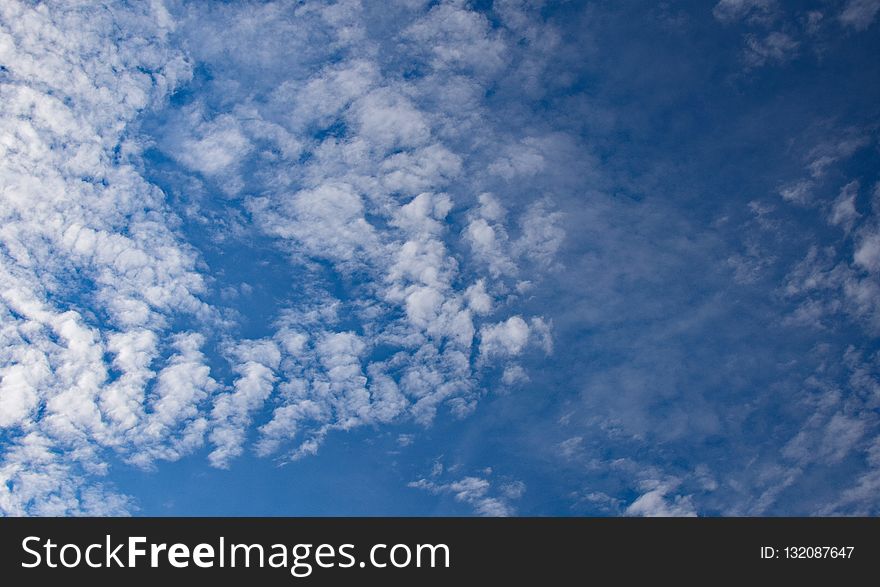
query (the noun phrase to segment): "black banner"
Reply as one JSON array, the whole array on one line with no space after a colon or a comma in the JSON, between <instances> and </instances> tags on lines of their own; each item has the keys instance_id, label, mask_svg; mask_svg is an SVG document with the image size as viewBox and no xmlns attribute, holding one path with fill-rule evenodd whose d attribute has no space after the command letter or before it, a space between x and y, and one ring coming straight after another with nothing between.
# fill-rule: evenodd
<instances>
[{"instance_id":1,"label":"black banner","mask_svg":"<svg viewBox=\"0 0 880 587\"><path fill-rule=\"evenodd\" d=\"M605 577L629 582L652 576L713 582L718 578L806 578L838 581L875 576L880 567L880 519L858 518L784 519L750 518L704 519L573 519L525 518L503 519L448 518L140 518L88 519L10 518L0 520L0 573L6 585L43 585L55 581L84 580L90 585L117 585L122 581L169 581L172 585L195 581L199 584L256 581L258 585L337 585L350 581L381 581L383 585L442 584L490 577L495 581L536 582L549 585L586 585Z\"/></svg>"}]
</instances>

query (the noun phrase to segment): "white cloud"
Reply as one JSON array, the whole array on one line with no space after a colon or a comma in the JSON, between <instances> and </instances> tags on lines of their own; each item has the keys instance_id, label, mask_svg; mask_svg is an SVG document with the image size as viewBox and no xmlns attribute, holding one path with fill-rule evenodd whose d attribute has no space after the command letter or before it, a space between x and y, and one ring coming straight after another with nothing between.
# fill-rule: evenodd
<instances>
[{"instance_id":1,"label":"white cloud","mask_svg":"<svg viewBox=\"0 0 880 587\"><path fill-rule=\"evenodd\" d=\"M695 517L697 514L693 504L691 496L683 495L669 496L677 488L678 483L674 481L662 481L650 480L642 483L642 488L645 492L626 508L625 513L630 516L655 517Z\"/></svg>"},{"instance_id":2,"label":"white cloud","mask_svg":"<svg viewBox=\"0 0 880 587\"><path fill-rule=\"evenodd\" d=\"M92 12L69 5L38 7L8 1L1 6L0 55L5 66L0 119L0 194L4 253L0 258L3 351L0 355L2 423L10 432L0 460L0 510L10 513L119 513L130 506L128 500L89 480L108 470L102 452L107 447L145 465L157 458L176 458L199 444L198 404L212 389L196 334L182 334L170 341L159 342L171 312L194 313L209 321L212 313L198 297L205 288L192 251L177 238L161 192L140 178L133 163L138 151L125 135L126 126L144 109L161 104L168 92L191 75L186 57L165 44L172 27L167 12L158 4ZM178 351L157 375L151 368L163 349ZM82 300L68 300L68 291L79 288ZM122 28L112 21L114 17L126 20Z\"/></svg>"},{"instance_id":3,"label":"white cloud","mask_svg":"<svg viewBox=\"0 0 880 587\"><path fill-rule=\"evenodd\" d=\"M829 505L820 515L844 515L877 516L876 496L880 490L880 439L875 438L866 451L867 470L860 474L853 485L843 490L835 502Z\"/></svg>"},{"instance_id":4,"label":"white cloud","mask_svg":"<svg viewBox=\"0 0 880 587\"><path fill-rule=\"evenodd\" d=\"M194 136L183 139L174 151L179 160L187 167L208 175L215 175L226 170L241 161L249 152L254 147L243 133L236 118L229 115L222 115L208 122L197 122L190 126L194 132ZM199 112L192 115L198 116Z\"/></svg>"},{"instance_id":5,"label":"white cloud","mask_svg":"<svg viewBox=\"0 0 880 587\"><path fill-rule=\"evenodd\" d=\"M431 65L436 69L446 69L461 70L479 75L492 75L505 65L505 44L490 28L488 20L481 14L455 2L445 2L437 5L423 18L410 26L403 34L404 38L411 41L429 55Z\"/></svg>"},{"instance_id":6,"label":"white cloud","mask_svg":"<svg viewBox=\"0 0 880 587\"><path fill-rule=\"evenodd\" d=\"M456 501L470 505L478 516L493 517L505 517L515 515L516 511L511 502L520 499L526 491L526 486L522 481L514 480L501 484L496 493L493 489L493 484L488 478L475 476L467 476L454 481L443 483L423 478L408 484L409 487L424 490L436 495L449 494L453 496ZM442 473L442 465L433 477L435 478ZM491 475L491 469L487 469L486 473Z\"/></svg>"},{"instance_id":7,"label":"white cloud","mask_svg":"<svg viewBox=\"0 0 880 587\"><path fill-rule=\"evenodd\" d=\"M811 191L814 185L812 181L808 180L803 180L791 185L786 186L780 189L780 194L784 200L801 205L807 204L811 198Z\"/></svg>"},{"instance_id":8,"label":"white cloud","mask_svg":"<svg viewBox=\"0 0 880 587\"><path fill-rule=\"evenodd\" d=\"M135 505L95 480L107 472L110 452L143 468L183 457L208 443L210 464L225 468L246 450L251 427L257 430L256 452L292 458L314 453L328 432L407 418L427 425L442 406L458 417L470 414L482 392L481 377L489 359L519 355L530 340L550 350L549 324L539 318L517 315L509 278L525 263L550 266L563 237L559 217L543 199L511 221L499 196L482 195L468 210L466 194L474 194L472 129L495 133L479 104L487 83L509 65L508 39L477 11L460 4L441 4L411 19L392 50L430 66L430 74L409 80L394 73L395 62L370 40L359 3L346 1L324 6L178 6L179 23L157 2L95 10L62 4L40 7L12 1L1 5L0 58L5 67L0 88L0 244L0 424L8 438L0 460L0 512L72 513L121 512ZM315 307L296 307L296 295L282 301L270 334L256 340L232 339L229 316L203 301L216 284L224 303L246 303L224 278L181 238L181 219L169 208L177 201L140 176L147 147L163 150L190 186L220 190L225 199L184 194L186 219L207 227L215 217L234 217L235 231L218 230L217 241L262 233L272 238L304 274ZM546 158L541 142L499 135L496 174L513 179L539 173ZM454 494L484 513L503 513L520 486L507 483L496 498L463 479ZM212 71L204 92L185 106L169 102L169 94L191 79L195 62ZM143 115L160 107L155 140L138 135ZM504 384L525 381L526 371L505 361ZM223 382L211 368L216 350L233 373ZM483 358L474 361L472 348L478 332ZM374 356L379 345L394 351L380 360ZM332 274L340 283L328 285L320 279ZM171 45L184 38L188 53Z\"/></svg>"},{"instance_id":9,"label":"white cloud","mask_svg":"<svg viewBox=\"0 0 880 587\"><path fill-rule=\"evenodd\" d=\"M475 257L485 263L494 277L516 273L517 269L510 255L510 245L507 231L502 222L506 215L506 211L499 200L491 194L483 193L478 197L479 207L471 214L471 219L465 230L465 237L471 248Z\"/></svg>"},{"instance_id":10,"label":"white cloud","mask_svg":"<svg viewBox=\"0 0 880 587\"><path fill-rule=\"evenodd\" d=\"M840 21L845 25L860 31L866 30L873 22L880 8L880 0L848 0L839 17Z\"/></svg>"},{"instance_id":11,"label":"white cloud","mask_svg":"<svg viewBox=\"0 0 880 587\"><path fill-rule=\"evenodd\" d=\"M853 257L853 260L856 265L870 272L875 273L880 272L880 233L872 232L865 232L859 241Z\"/></svg>"},{"instance_id":12,"label":"white cloud","mask_svg":"<svg viewBox=\"0 0 880 587\"><path fill-rule=\"evenodd\" d=\"M800 43L789 35L780 31L773 31L762 37L751 34L746 36L745 60L750 67L758 67L768 64L783 64L793 59L797 54Z\"/></svg>"},{"instance_id":13,"label":"white cloud","mask_svg":"<svg viewBox=\"0 0 880 587\"><path fill-rule=\"evenodd\" d=\"M545 199L530 206L520 220L521 236L514 244L514 249L519 256L527 258L546 267L554 267L558 262L554 259L565 238L565 232L561 225L563 218L562 213L553 210L551 204Z\"/></svg>"},{"instance_id":14,"label":"white cloud","mask_svg":"<svg viewBox=\"0 0 880 587\"><path fill-rule=\"evenodd\" d=\"M855 223L860 216L856 208L855 204L859 189L859 181L853 181L842 188L839 195L832 204L831 211L828 220L833 225L839 226L847 232L851 231Z\"/></svg>"},{"instance_id":15,"label":"white cloud","mask_svg":"<svg viewBox=\"0 0 880 587\"><path fill-rule=\"evenodd\" d=\"M539 143L533 139L527 139L521 143L507 148L505 154L489 165L488 171L498 175L507 180L512 180L521 176L532 176L543 170L545 166L545 160Z\"/></svg>"},{"instance_id":16,"label":"white cloud","mask_svg":"<svg viewBox=\"0 0 880 587\"><path fill-rule=\"evenodd\" d=\"M357 126L360 134L376 148L390 150L420 146L429 138L430 130L424 117L408 98L389 88L381 88L370 93L357 101L353 107L353 121Z\"/></svg>"},{"instance_id":17,"label":"white cloud","mask_svg":"<svg viewBox=\"0 0 880 587\"><path fill-rule=\"evenodd\" d=\"M823 177L828 169L840 161L845 160L871 143L871 135L863 130L856 128L848 128L832 134L831 138L823 141L812 148L807 155L808 162L807 167L813 179L819 179Z\"/></svg>"},{"instance_id":18,"label":"white cloud","mask_svg":"<svg viewBox=\"0 0 880 587\"><path fill-rule=\"evenodd\" d=\"M784 197L798 204L819 205L826 209L826 222L843 228L843 236L839 241L823 248L812 246L802 260L786 276L784 294L798 301L796 310L786 319L789 324L811 325L821 328L830 316L845 313L861 325L864 330L870 333L880 332L880 288L875 277L880 271L880 222L876 203L872 202L871 209L862 213L857 207L860 184L856 179L843 185L833 201L823 202L819 197L825 176L838 164L874 142L870 130L851 127L830 132L831 138L824 138L807 152L806 166L811 178L795 185L804 187L781 192ZM836 259L838 253L848 249L853 251L850 260Z\"/></svg>"},{"instance_id":19,"label":"white cloud","mask_svg":"<svg viewBox=\"0 0 880 587\"><path fill-rule=\"evenodd\" d=\"M208 457L213 467L228 468L231 459L241 454L253 412L261 407L272 393L277 377L275 373L281 362L281 353L274 341L245 341L234 346L230 351L236 364L235 370L239 376L234 382L232 391L216 396L211 413L211 431L208 437L215 447Z\"/></svg>"},{"instance_id":20,"label":"white cloud","mask_svg":"<svg viewBox=\"0 0 880 587\"><path fill-rule=\"evenodd\" d=\"M530 379L523 368L518 365L509 365L504 370L502 376L502 381L505 385L512 386L528 382Z\"/></svg>"},{"instance_id":21,"label":"white cloud","mask_svg":"<svg viewBox=\"0 0 880 587\"><path fill-rule=\"evenodd\" d=\"M720 0L715 6L713 10L713 15L720 21L726 23L734 22L745 18L757 22L765 22L770 16L772 9L774 8L775 0Z\"/></svg>"},{"instance_id":22,"label":"white cloud","mask_svg":"<svg viewBox=\"0 0 880 587\"><path fill-rule=\"evenodd\" d=\"M201 414L200 405L217 387L200 347L204 344L204 336L196 333L181 333L173 336L173 345L176 351L170 358L167 364L158 374L153 397L146 400L150 410L136 432L137 438L136 449L130 457L131 462L144 466L151 466L154 460L174 460L200 446L207 423Z\"/></svg>"},{"instance_id":23,"label":"white cloud","mask_svg":"<svg viewBox=\"0 0 880 587\"><path fill-rule=\"evenodd\" d=\"M284 200L282 205L274 209L267 199L255 199L250 202L250 212L258 217L263 229L271 235L295 241L314 256L350 262L359 256L377 254L378 245L373 228L365 218L363 200L353 187L345 183L321 185L315 189L301 191Z\"/></svg>"},{"instance_id":24,"label":"white cloud","mask_svg":"<svg viewBox=\"0 0 880 587\"><path fill-rule=\"evenodd\" d=\"M514 316L505 321L492 325L484 326L480 332L481 341L480 346L481 353L488 356L494 355L513 356L520 354L525 347L529 339L530 329L528 324L519 316Z\"/></svg>"},{"instance_id":25,"label":"white cloud","mask_svg":"<svg viewBox=\"0 0 880 587\"><path fill-rule=\"evenodd\" d=\"M272 98L282 104L291 102L295 104L289 115L290 122L298 129L307 129L311 127L324 128L331 125L339 115L358 98L364 95L377 84L380 75L376 63L365 59L352 59L326 68L304 85L289 81L283 83L280 87L273 91Z\"/></svg>"},{"instance_id":26,"label":"white cloud","mask_svg":"<svg viewBox=\"0 0 880 587\"><path fill-rule=\"evenodd\" d=\"M574 436L559 443L558 447L562 456L567 459L573 459L581 455L583 451L584 438L581 436Z\"/></svg>"},{"instance_id":27,"label":"white cloud","mask_svg":"<svg viewBox=\"0 0 880 587\"><path fill-rule=\"evenodd\" d=\"M403 152L392 155L380 163L380 169L383 173L382 182L385 188L391 192L418 193L453 179L460 174L462 166L462 158L439 144L435 143L409 152Z\"/></svg>"}]
</instances>

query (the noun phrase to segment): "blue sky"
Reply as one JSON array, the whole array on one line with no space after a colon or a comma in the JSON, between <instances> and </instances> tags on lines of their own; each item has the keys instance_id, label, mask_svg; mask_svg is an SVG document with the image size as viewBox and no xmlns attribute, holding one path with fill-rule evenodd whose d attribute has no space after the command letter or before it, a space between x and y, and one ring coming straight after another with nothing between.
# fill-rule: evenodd
<instances>
[{"instance_id":1,"label":"blue sky","mask_svg":"<svg viewBox=\"0 0 880 587\"><path fill-rule=\"evenodd\" d=\"M0 513L15 515L876 515L880 506L880 143L880 1L554 2L540 0L355 2L157 2L2 4L0 23Z\"/></svg>"}]
</instances>

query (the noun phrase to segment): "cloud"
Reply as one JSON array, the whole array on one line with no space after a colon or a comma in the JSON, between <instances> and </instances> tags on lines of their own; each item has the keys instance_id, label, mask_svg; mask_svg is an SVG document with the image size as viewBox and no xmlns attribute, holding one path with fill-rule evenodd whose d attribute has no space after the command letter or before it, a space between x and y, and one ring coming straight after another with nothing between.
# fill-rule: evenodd
<instances>
[{"instance_id":1,"label":"cloud","mask_svg":"<svg viewBox=\"0 0 880 587\"><path fill-rule=\"evenodd\" d=\"M514 364L515 365L510 365L505 368L502 375L502 381L505 385L512 386L528 382L530 379L522 367Z\"/></svg>"},{"instance_id":2,"label":"cloud","mask_svg":"<svg viewBox=\"0 0 880 587\"><path fill-rule=\"evenodd\" d=\"M208 175L217 175L242 160L254 146L242 132L236 119L228 115L224 115L208 122L195 121L188 126L193 132L193 136L184 138L174 150L181 163L189 168Z\"/></svg>"},{"instance_id":3,"label":"cloud","mask_svg":"<svg viewBox=\"0 0 880 587\"><path fill-rule=\"evenodd\" d=\"M853 226L860 216L856 208L856 200L860 186L858 181L853 181L842 188L839 195L832 204L831 211L828 220L832 225L839 226L847 232L851 231Z\"/></svg>"},{"instance_id":4,"label":"cloud","mask_svg":"<svg viewBox=\"0 0 880 587\"><path fill-rule=\"evenodd\" d=\"M356 2L296 13L310 23L311 31L289 30L292 45L304 44L317 30L335 39L333 46L313 47L292 63L261 39L253 39L265 56L261 68L273 73L241 90L238 84L250 75L251 63L232 60L209 43L196 54L217 69L211 84L238 91L209 116L174 118L182 136L209 137L217 128L238 130L251 146L282 135L301 149L267 164L254 147L238 149L235 166L267 171L247 177L254 195L244 195L242 202L252 229L272 238L309 283L312 296L323 297L356 325L356 330L335 331L333 323L303 324L282 315L275 322L274 341L293 332L302 344L295 353L282 350L275 391L269 392L269 374L255 379L262 383L245 412L272 411L268 422L257 423L259 455L287 450L282 459L312 454L329 431L406 417L428 424L442 406L458 417L471 413L479 396L479 383L489 359L523 353L522 328L547 352L552 348L549 321L516 314L496 301L508 293L520 265L555 266L553 258L565 236L551 200L545 197L511 218L499 197L485 193L472 202L460 193L477 180L466 164L476 153L465 139L474 123L485 133L496 132L479 108L462 110L458 88L469 93L499 74L507 62L505 35L491 27L485 16L462 5L447 2L401 18L400 43L390 55L375 52L363 26L364 15ZM200 39L206 29L232 30L234 39L249 38L255 26L287 29L288 23L267 6L253 14L234 16L228 8L218 9L191 34ZM236 453L249 418L219 418L211 438L226 437ZM505 135L506 152L519 163L516 145L544 144ZM479 333L485 333L485 357L478 362L470 357ZM425 68L404 77L393 73L400 63L419 63ZM509 385L527 378L521 367L511 368L501 382ZM231 392L219 400L223 412L238 394ZM381 360L372 356L379 346L392 351ZM462 211L469 222L463 228L453 210ZM270 122L284 129L263 137ZM327 272L340 277L344 285L326 281ZM518 228L522 236L512 240L507 234ZM471 254L462 254L462 242L471 246Z\"/></svg>"},{"instance_id":5,"label":"cloud","mask_svg":"<svg viewBox=\"0 0 880 587\"><path fill-rule=\"evenodd\" d=\"M207 456L213 467L228 468L231 459L241 454L245 440L246 431L249 426L254 411L260 408L272 393L277 379L275 372L280 367L281 353L276 343L271 341L247 341L233 345L229 351L233 356L239 378L235 380L232 391L218 396L214 401L211 413L212 424L209 439L216 448Z\"/></svg>"},{"instance_id":6,"label":"cloud","mask_svg":"<svg viewBox=\"0 0 880 587\"><path fill-rule=\"evenodd\" d=\"M0 463L4 513L118 513L129 508L129 500L90 478L107 474L103 450L116 450L124 458L147 466L157 459L175 459L199 445L203 428L198 406L214 389L199 348L204 338L193 332L167 336L171 314L211 321L215 315L199 297L206 289L192 249L177 237L174 216L166 207L163 194L137 173L139 146L125 131L142 111L162 105L169 92L190 78L191 68L184 54L166 43L173 26L169 14L160 4L142 5L115 12L58 5L45 9L10 1L3 6L0 54L5 65L2 92L5 106L0 121L4 141L0 177L3 216L0 309L3 315L0 397L7 434Z\"/></svg>"},{"instance_id":7,"label":"cloud","mask_svg":"<svg viewBox=\"0 0 880 587\"><path fill-rule=\"evenodd\" d=\"M572 459L578 456L582 453L583 449L584 438L581 436L574 436L559 443L558 447L562 456L567 459Z\"/></svg>"},{"instance_id":8,"label":"cloud","mask_svg":"<svg viewBox=\"0 0 880 587\"><path fill-rule=\"evenodd\" d=\"M848 0L839 16L841 23L858 31L866 30L872 23L877 14L880 9L880 0Z\"/></svg>"},{"instance_id":9,"label":"cloud","mask_svg":"<svg viewBox=\"0 0 880 587\"><path fill-rule=\"evenodd\" d=\"M507 180L512 180L521 176L533 176L545 168L545 158L542 152L541 145L532 137L516 145L509 146L504 155L492 162L488 168L489 172L500 176Z\"/></svg>"},{"instance_id":10,"label":"cloud","mask_svg":"<svg viewBox=\"0 0 880 587\"><path fill-rule=\"evenodd\" d=\"M425 17L418 20L403 31L402 37L414 43L425 52L431 66L436 69L448 69L481 75L492 75L505 65L507 60L505 54L506 46L498 34L492 30L486 17L458 3L452 2L444 2L433 7Z\"/></svg>"},{"instance_id":11,"label":"cloud","mask_svg":"<svg viewBox=\"0 0 880 587\"><path fill-rule=\"evenodd\" d=\"M504 322L492 325L484 326L480 334L481 341L480 348L483 355L489 356L493 355L514 356L521 353L529 339L530 330L528 325L520 316L513 316Z\"/></svg>"},{"instance_id":12,"label":"cloud","mask_svg":"<svg viewBox=\"0 0 880 587\"><path fill-rule=\"evenodd\" d=\"M791 268L785 280L784 293L792 299L799 300L797 308L790 319L795 323L821 326L824 318L843 313L858 322L866 332L876 332L880 325L880 307L877 302L879 292L875 277L880 269L880 243L878 226L877 205L872 201L871 209L861 213L857 207L861 183L854 179L841 186L835 199L825 203L827 223L843 228L843 234L838 242L828 243L823 249L813 244L799 263ZM867 131L849 128L843 131L840 138L823 141L808 151L807 166L815 180L809 180L810 187L819 191L819 180L840 164L875 141ZM818 205L818 196L797 199L788 197L795 203ZM849 259L841 258L840 251L851 247L852 253Z\"/></svg>"},{"instance_id":13,"label":"cloud","mask_svg":"<svg viewBox=\"0 0 880 587\"><path fill-rule=\"evenodd\" d=\"M855 127L851 127L829 133L830 137L826 138L810 149L807 155L807 167L813 179L819 179L826 175L827 170L839 162L847 159L863 148L871 144L872 140L871 133L866 129Z\"/></svg>"},{"instance_id":14,"label":"cloud","mask_svg":"<svg viewBox=\"0 0 880 587\"><path fill-rule=\"evenodd\" d=\"M373 148L389 150L417 147L424 143L429 137L429 128L423 116L409 99L390 88L380 88L357 100L353 109L351 119L361 135Z\"/></svg>"},{"instance_id":15,"label":"cloud","mask_svg":"<svg viewBox=\"0 0 880 587\"><path fill-rule=\"evenodd\" d=\"M867 516L877 515L876 496L880 486L880 440L875 438L867 450L866 460L868 465L867 469L859 475L854 484L841 492L838 498L823 511L823 515L844 515Z\"/></svg>"},{"instance_id":16,"label":"cloud","mask_svg":"<svg viewBox=\"0 0 880 587\"><path fill-rule=\"evenodd\" d=\"M662 481L650 480L642 483L642 488L645 492L641 495L626 508L625 513L630 516L655 517L693 517L697 515L693 505L691 496L675 495L668 495L677 488L677 481Z\"/></svg>"},{"instance_id":17,"label":"cloud","mask_svg":"<svg viewBox=\"0 0 880 587\"><path fill-rule=\"evenodd\" d=\"M295 241L313 256L352 262L357 256L376 254L378 245L373 227L364 219L364 205L362 199L349 184L340 183L335 185L324 184L313 190L303 190L285 199L275 208L266 199L254 199L249 202L249 212L258 218L263 230L274 236Z\"/></svg>"},{"instance_id":18,"label":"cloud","mask_svg":"<svg viewBox=\"0 0 880 587\"><path fill-rule=\"evenodd\" d=\"M789 35L780 31L773 31L762 37L751 34L746 36L745 61L749 67L760 67L768 64L783 64L793 59L797 54L800 43Z\"/></svg>"},{"instance_id":19,"label":"cloud","mask_svg":"<svg viewBox=\"0 0 880 587\"><path fill-rule=\"evenodd\" d=\"M434 495L450 494L457 501L471 506L477 515L488 517L506 517L515 515L516 511L511 502L520 499L526 491L526 486L522 481L514 480L501 484L497 491L493 491L493 483L487 477L467 476L453 481L442 483L438 482L434 479L423 478L409 483L408 487L425 490ZM436 474L442 474L442 470Z\"/></svg>"},{"instance_id":20,"label":"cloud","mask_svg":"<svg viewBox=\"0 0 880 587\"><path fill-rule=\"evenodd\" d=\"M571 480L573 507L618 514L875 512L875 359L870 341L880 327L880 242L871 168L877 131L840 109L841 91L822 103L823 123L794 138L784 134L812 108L777 111L757 70L732 93L700 99L699 125L668 116L710 76L723 75L727 60L682 53L630 12L607 6L563 7L537 2L406 2L382 7L344 0L338 2L184 3L91 6L4 2L0 22L0 156L0 512L93 514L136 512L137 503L114 490L112 472L119 460L148 469L191 454L195 465L232 468L250 452L283 462L316 454L330 434L407 423L406 444L439 417L465 418L487 397L494 413L527 413L529 427L547 412L548 428L531 430L539 458L559 458L558 492ZM747 70L837 50L829 41L835 23L858 29L869 3L839 3L837 11L862 10L852 23L813 11L787 16L777 2L723 0L714 5L714 16L744 38ZM480 514L511 514L526 488L520 481L442 469L414 484ZM771 148L749 141L760 164L718 163L697 145L703 138L733 154L733 141L781 135ZM685 35L699 19L661 9L662 35ZM539 404L524 403L530 379L549 391ZM643 67L640 51L662 67L662 83ZM784 77L798 94L816 76ZM719 446L729 460L703 469L693 463L712 461ZM834 495L813 479L838 478ZM678 146L667 143L666 121L672 121ZM770 426L775 443L753 444ZM806 57L796 64L802 74L815 65ZM783 196L768 206L761 190ZM716 189L724 198L697 198Z\"/></svg>"},{"instance_id":21,"label":"cloud","mask_svg":"<svg viewBox=\"0 0 880 587\"><path fill-rule=\"evenodd\" d=\"M715 18L724 23L730 23L744 19L747 19L753 22L766 22L770 17L775 6L775 0L720 0L713 9L713 14Z\"/></svg>"},{"instance_id":22,"label":"cloud","mask_svg":"<svg viewBox=\"0 0 880 587\"><path fill-rule=\"evenodd\" d=\"M809 203L811 199L811 191L814 185L814 182L809 180L803 180L791 185L783 187L779 192L783 199L790 202L802 205L805 205Z\"/></svg>"}]
</instances>

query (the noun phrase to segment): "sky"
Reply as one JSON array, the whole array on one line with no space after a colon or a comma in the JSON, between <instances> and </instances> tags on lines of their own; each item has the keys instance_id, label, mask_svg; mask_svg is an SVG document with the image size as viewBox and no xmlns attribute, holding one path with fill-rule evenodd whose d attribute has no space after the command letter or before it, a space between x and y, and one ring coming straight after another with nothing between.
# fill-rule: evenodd
<instances>
[{"instance_id":1,"label":"sky","mask_svg":"<svg viewBox=\"0 0 880 587\"><path fill-rule=\"evenodd\" d=\"M766 516L880 515L880 0L561 1L523 0L220 2L0 2L0 515Z\"/></svg>"}]
</instances>

